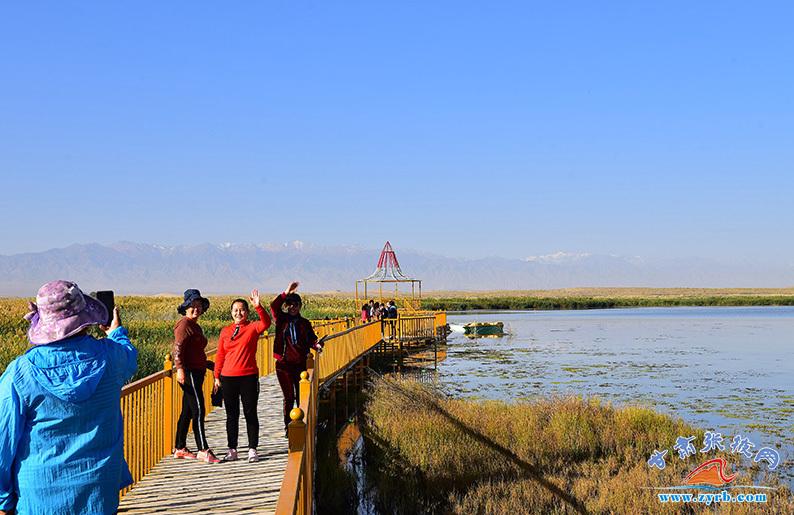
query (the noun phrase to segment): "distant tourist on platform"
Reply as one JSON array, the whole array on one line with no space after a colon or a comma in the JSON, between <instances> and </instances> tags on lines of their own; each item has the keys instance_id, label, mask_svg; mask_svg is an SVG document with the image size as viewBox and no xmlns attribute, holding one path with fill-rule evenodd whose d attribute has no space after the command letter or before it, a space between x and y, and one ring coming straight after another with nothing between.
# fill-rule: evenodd
<instances>
[{"instance_id":1,"label":"distant tourist on platform","mask_svg":"<svg viewBox=\"0 0 794 515\"><path fill-rule=\"evenodd\" d=\"M249 303L243 298L235 299L231 305L231 314L233 322L222 329L220 333L214 369L214 392L221 388L226 414L226 423L228 451L223 461L234 461L238 460L239 413L241 400L246 423L248 442L248 460L251 464L259 460L257 451L259 432L257 409L259 390L259 370L255 359L260 336L271 326L271 318L260 304L259 290L253 289L250 298L260 320L253 322L248 321Z\"/></svg>"},{"instance_id":2,"label":"distant tourist on platform","mask_svg":"<svg viewBox=\"0 0 794 515\"><path fill-rule=\"evenodd\" d=\"M376 320L380 320L381 318L381 305L379 302L375 302L373 306L372 313L372 319Z\"/></svg>"},{"instance_id":3,"label":"distant tourist on platform","mask_svg":"<svg viewBox=\"0 0 794 515\"><path fill-rule=\"evenodd\" d=\"M376 317L375 308L375 304L374 300L371 299L369 302L369 320L371 321L375 319Z\"/></svg>"},{"instance_id":4,"label":"distant tourist on platform","mask_svg":"<svg viewBox=\"0 0 794 515\"><path fill-rule=\"evenodd\" d=\"M189 289L184 292L184 302L177 307L177 311L183 316L177 323L174 330L173 358L177 381L183 391L182 410L177 424L174 457L178 459L196 459L209 463L216 463L220 461L211 450L207 441L204 423L206 412L202 387L208 365L205 351L207 340L197 321L209 308L209 300L202 297L198 289ZM198 454L191 452L187 447L187 435L191 420Z\"/></svg>"},{"instance_id":5,"label":"distant tourist on platform","mask_svg":"<svg viewBox=\"0 0 794 515\"><path fill-rule=\"evenodd\" d=\"M107 309L102 303L84 294L74 282L54 281L41 286L26 318L31 323L27 334L31 346L27 352L10 363L0 379L0 513L33 514L68 513L116 514L119 501L119 491L132 483L132 478L123 454L123 422L120 409L121 388L137 370L137 352L121 322L118 308L113 309L110 327L101 326L109 319ZM89 327L99 325L108 337L97 340L88 334Z\"/></svg>"},{"instance_id":6,"label":"distant tourist on platform","mask_svg":"<svg viewBox=\"0 0 794 515\"><path fill-rule=\"evenodd\" d=\"M322 340L318 340L310 322L301 316L302 299L296 292L299 282L292 282L286 290L275 298L271 303L271 313L275 323L275 336L273 350L276 363L276 374L284 397L283 406L283 417L286 437L286 429L290 421L289 413L299 400L299 391L300 373L307 369L306 361L311 349L322 350Z\"/></svg>"},{"instance_id":7,"label":"distant tourist on platform","mask_svg":"<svg viewBox=\"0 0 794 515\"><path fill-rule=\"evenodd\" d=\"M369 311L369 305L366 303L362 305L361 312L361 322L364 323L368 322L370 320Z\"/></svg>"},{"instance_id":8,"label":"distant tourist on platform","mask_svg":"<svg viewBox=\"0 0 794 515\"><path fill-rule=\"evenodd\" d=\"M383 319L385 323L383 330L386 337L391 338L397 337L396 328L397 309L393 300L389 302L388 306L384 305Z\"/></svg>"}]
</instances>

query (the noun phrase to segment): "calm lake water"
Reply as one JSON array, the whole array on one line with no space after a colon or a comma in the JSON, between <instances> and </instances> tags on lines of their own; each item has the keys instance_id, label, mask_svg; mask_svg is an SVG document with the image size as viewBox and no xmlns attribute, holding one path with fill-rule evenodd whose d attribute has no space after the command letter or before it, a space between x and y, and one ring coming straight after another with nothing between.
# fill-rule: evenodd
<instances>
[{"instance_id":1,"label":"calm lake water","mask_svg":"<svg viewBox=\"0 0 794 515\"><path fill-rule=\"evenodd\" d=\"M448 323L461 325L473 321L503 321L508 335L501 338L469 339L460 333L453 333L448 340L445 359L438 363L438 379L444 390L455 396L508 400L525 399L553 394L597 396L614 403L650 406L683 419L703 429L722 432L727 446L737 433L750 438L757 448L765 446L778 448L784 461L777 470L790 484L794 475L794 307L759 307L701 308L649 308L577 311L473 313L449 315Z\"/></svg>"}]
</instances>

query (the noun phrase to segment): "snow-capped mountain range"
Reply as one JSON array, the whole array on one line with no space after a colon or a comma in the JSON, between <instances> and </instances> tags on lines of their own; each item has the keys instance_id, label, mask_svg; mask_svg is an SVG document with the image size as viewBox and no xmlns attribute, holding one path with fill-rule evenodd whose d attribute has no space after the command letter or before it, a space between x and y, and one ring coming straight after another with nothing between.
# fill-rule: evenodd
<instances>
[{"instance_id":1,"label":"snow-capped mountain range","mask_svg":"<svg viewBox=\"0 0 794 515\"><path fill-rule=\"evenodd\" d=\"M207 293L241 293L256 287L269 291L278 291L294 279L302 281L302 291L353 291L356 280L369 275L375 268L380 250L349 246L327 247L297 241L283 244L240 244L230 243L170 246L125 242L108 245L94 244L78 244L42 252L0 256L0 295L32 296L43 282L59 278L75 280L84 290L107 289L130 294L178 293L189 287L196 287ZM460 259L397 249L397 256L405 275L423 280L423 290L510 290L582 287L782 287L794 285L794 265L763 265L751 262L723 263L700 259L650 260L641 257L562 252L519 259L498 258Z\"/></svg>"}]
</instances>

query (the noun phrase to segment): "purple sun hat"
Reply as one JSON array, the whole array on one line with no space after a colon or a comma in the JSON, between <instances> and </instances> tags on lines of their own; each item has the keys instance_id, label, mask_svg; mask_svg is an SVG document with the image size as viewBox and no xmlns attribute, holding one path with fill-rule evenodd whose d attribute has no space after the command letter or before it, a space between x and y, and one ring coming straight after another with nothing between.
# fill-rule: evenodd
<instances>
[{"instance_id":1,"label":"purple sun hat","mask_svg":"<svg viewBox=\"0 0 794 515\"><path fill-rule=\"evenodd\" d=\"M36 303L29 303L30 311L24 318L31 323L28 333L29 342L33 345L46 344L61 340L74 335L86 327L104 323L108 315L106 307L98 301L84 294L74 282L58 280L44 284L38 291L36 298Z\"/></svg>"}]
</instances>

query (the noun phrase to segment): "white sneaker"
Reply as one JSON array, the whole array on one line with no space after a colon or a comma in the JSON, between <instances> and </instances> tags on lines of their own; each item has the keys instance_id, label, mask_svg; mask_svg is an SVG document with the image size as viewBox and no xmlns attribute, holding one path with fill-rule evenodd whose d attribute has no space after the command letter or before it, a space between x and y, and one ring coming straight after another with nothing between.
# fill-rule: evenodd
<instances>
[{"instance_id":1,"label":"white sneaker","mask_svg":"<svg viewBox=\"0 0 794 515\"><path fill-rule=\"evenodd\" d=\"M252 448L250 448L248 452L248 462L250 463L254 463L259 461L259 457L256 449Z\"/></svg>"},{"instance_id":2,"label":"white sneaker","mask_svg":"<svg viewBox=\"0 0 794 515\"><path fill-rule=\"evenodd\" d=\"M236 461L238 460L238 453L236 449L233 449L229 448L226 455L223 459L223 461L227 462Z\"/></svg>"},{"instance_id":3,"label":"white sneaker","mask_svg":"<svg viewBox=\"0 0 794 515\"><path fill-rule=\"evenodd\" d=\"M196 459L196 454L191 452L186 448L181 449L175 449L173 455L174 459Z\"/></svg>"},{"instance_id":4,"label":"white sneaker","mask_svg":"<svg viewBox=\"0 0 794 515\"><path fill-rule=\"evenodd\" d=\"M197 455L197 460L212 464L220 463L220 460L214 454L212 450L208 449L204 451L199 451Z\"/></svg>"}]
</instances>

